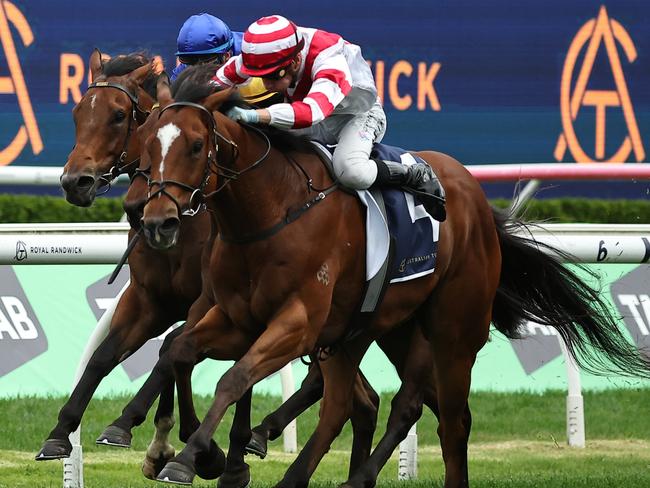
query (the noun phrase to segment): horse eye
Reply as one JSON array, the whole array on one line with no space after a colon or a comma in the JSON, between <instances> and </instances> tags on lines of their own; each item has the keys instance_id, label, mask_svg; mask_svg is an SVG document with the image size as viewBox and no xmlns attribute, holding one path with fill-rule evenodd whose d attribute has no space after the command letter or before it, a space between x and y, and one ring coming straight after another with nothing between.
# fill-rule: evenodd
<instances>
[{"instance_id":1,"label":"horse eye","mask_svg":"<svg viewBox=\"0 0 650 488\"><path fill-rule=\"evenodd\" d=\"M203 141L197 140L192 145L192 152L195 154L199 153L202 150L203 146Z\"/></svg>"},{"instance_id":2,"label":"horse eye","mask_svg":"<svg viewBox=\"0 0 650 488\"><path fill-rule=\"evenodd\" d=\"M126 117L126 113L122 110L117 110L114 114L114 121L115 123L119 123L123 121Z\"/></svg>"}]
</instances>

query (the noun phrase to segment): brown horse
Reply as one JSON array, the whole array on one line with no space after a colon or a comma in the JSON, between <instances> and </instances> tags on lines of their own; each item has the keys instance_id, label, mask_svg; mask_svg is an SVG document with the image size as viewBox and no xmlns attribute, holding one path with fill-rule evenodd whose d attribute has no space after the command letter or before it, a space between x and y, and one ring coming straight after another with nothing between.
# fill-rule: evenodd
<instances>
[{"instance_id":1,"label":"brown horse","mask_svg":"<svg viewBox=\"0 0 650 488\"><path fill-rule=\"evenodd\" d=\"M73 110L73 118L75 125L75 145L68 157L61 179L61 184L67 199L72 204L86 207L92 204L98 191L110 185L113 179L123 173L132 174L137 166L140 153L139 141L132 135L147 117L154 102L157 77L152 68L152 60L142 54L120 55L105 63L99 50L94 50L89 62L92 80L87 91Z\"/></svg>"},{"instance_id":2,"label":"brown horse","mask_svg":"<svg viewBox=\"0 0 650 488\"><path fill-rule=\"evenodd\" d=\"M184 226L176 251L163 253L152 249L142 242L136 245L130 256L131 281L116 310L108 336L95 352L79 383L59 414L59 421L35 459L39 460L56 459L69 456L71 447L68 440L68 434L77 427L92 395L102 379L120 362L136 351L147 340L160 334L175 322L187 316L190 323L195 323L206 311L206 296L200 296L201 253L206 246L211 229L210 220L205 213L200 213ZM149 135L151 122L146 122L155 94L155 76L149 59L140 54L119 56L103 65L99 51L95 51L89 60L94 83L73 111L76 128L76 145L69 158L62 181L69 201L81 205L90 205L95 197L97 188L124 172L132 175L132 182L123 204L133 228L130 234L131 240L139 227L141 214L148 192L146 178L133 177L146 175L149 164L146 158L139 159L141 142ZM155 418L156 432L143 464L143 474L153 479L175 451L166 438L173 425L173 379L170 369L161 382L159 367L124 411L98 438L98 444L130 447L131 429L143 422L148 411L158 395L162 393ZM376 419L378 399L367 382L359 380L356 390L355 442L359 445L357 459L363 459L368 454ZM223 454L215 449L198 470L203 477L214 478L223 471ZM181 425L180 440L186 440L199 423L197 419ZM180 328L166 338L161 351L165 351L173 337L180 332Z\"/></svg>"},{"instance_id":3,"label":"brown horse","mask_svg":"<svg viewBox=\"0 0 650 488\"><path fill-rule=\"evenodd\" d=\"M443 154L431 152L417 153L433 167L447 190L448 218L442 227L436 273L390 286L373 324L350 341L343 341L363 291L365 242L362 207L354 196L338 191L316 155L270 144L267 132L240 125L220 113L232 96L228 91L206 95L206 91L177 92L175 104L168 93L158 99L162 108L156 132L145 144L151 160L151 196L144 210L145 235L152 246L166 250L174 245L181 228L181 213L194 206L196 197L204 198L221 231L213 248L208 272L218 302L193 328L184 330L170 346L181 408L193 413L190 376L194 363L205 357L237 360L218 382L214 403L182 452L167 465L157 479L181 483L192 482L198 458L209 449L212 436L230 404L249 398L251 386L289 362L318 348L336 345L336 353L321 364L324 380L324 394L318 428L278 486L305 486L353 407L350 394L360 361L370 343L410 319L417 320L430 344L437 395L446 487L468 486L467 445L471 424L467 402L472 368L477 354L488 338L490 320L510 336L527 317L555 327L573 352L587 352L587 364L599 365L600 356L589 356L588 342L622 372L647 375L648 364L621 335L596 292L542 251L534 241L513 236L507 224L490 207L477 181L460 163Z\"/></svg>"},{"instance_id":4,"label":"brown horse","mask_svg":"<svg viewBox=\"0 0 650 488\"><path fill-rule=\"evenodd\" d=\"M150 447L145 461L146 475L156 474L173 452L166 439L168 431L164 427L172 424L173 406L173 377L166 378L170 365L164 354L152 373L134 399L124 410L122 415L103 434L116 444L122 439L130 438L130 429L143 418L157 395L162 391L156 418L157 432L155 442ZM355 383L354 396L354 406L351 419L353 430L353 442L350 466L350 473L355 472L368 456L376 423L378 398L363 376L359 375ZM321 398L323 386L319 368L311 369L300 390L277 412L267 417L263 425L256 429L257 453L264 455L261 444L270 435L279 435L287 423L309 406ZM243 449L250 436L250 426L244 419L248 418L238 409L231 436L237 445L231 445L228 455L228 468L220 480L220 486L244 486L249 480L248 467L243 460ZM132 215L131 222L139 221L138 213L144 206L147 196L147 189L144 178L133 179L125 200L125 206ZM399 374L409 364L408 353L409 341L380 342L381 347L397 368ZM194 411L181 415L181 439L186 440L199 424ZM436 412L435 393L432 380L429 376L429 383L418 388L417 392L424 392L426 404ZM399 429L390 429L393 423L389 423L388 440L386 450L388 457L401 438ZM151 118L137 131L139 139L152 135L151 127L158 116L155 109ZM204 285L201 297L196 303L207 303L212 300L209 279ZM386 460L382 460L374 470L365 470L372 483ZM140 173L149 167L148 152L142 152ZM399 332L405 337L413 333L413 324L409 324ZM186 328L197 322L189 318ZM187 225L194 225L193 219L189 218ZM183 75L177 82L182 83Z\"/></svg>"},{"instance_id":5,"label":"brown horse","mask_svg":"<svg viewBox=\"0 0 650 488\"><path fill-rule=\"evenodd\" d=\"M77 427L92 395L103 378L122 361L139 349L146 341L161 334L176 322L186 319L191 306L200 295L202 281L195 279L200 273L200 259L203 248L209 237L210 219L204 214L198 216L184 228L180 235L178 248L169 253L156 251L143 242L137 243L130 256L130 283L120 300L112 319L108 335L93 354L80 380L66 403L60 410L57 424L36 456L37 460L57 459L69 456L71 449L68 437ZM94 84L73 111L76 127L76 143L66 165L62 181L68 200L82 206L90 205L94 199L97 188L121 172L133 173L139 160L141 135L133 138L133 133L140 130L153 104L157 77L153 71L151 60L139 54L115 57L103 65L99 52L95 51L89 60ZM156 396L148 400L148 406L126 412L130 425L111 425L97 440L113 445L129 447L131 438L130 429L143 421ZM144 468L151 478L156 474L149 465L164 453L169 457L173 454L166 445L148 453ZM127 200L126 212L133 216L142 200L137 196ZM162 432L171 430L170 418L155 418ZM169 334L166 340L167 345L175 334ZM205 311L198 309L197 316L201 317ZM132 230L129 237L133 238L136 231ZM146 196L146 181L143 191Z\"/></svg>"}]
</instances>

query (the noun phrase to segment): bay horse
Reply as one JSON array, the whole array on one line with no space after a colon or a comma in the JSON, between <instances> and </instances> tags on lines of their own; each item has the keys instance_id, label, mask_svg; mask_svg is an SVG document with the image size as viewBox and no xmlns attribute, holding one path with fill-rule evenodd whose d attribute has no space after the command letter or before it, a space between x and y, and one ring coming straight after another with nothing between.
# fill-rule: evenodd
<instances>
[{"instance_id":1,"label":"bay horse","mask_svg":"<svg viewBox=\"0 0 650 488\"><path fill-rule=\"evenodd\" d=\"M173 394L169 393L173 386L173 378L165 379L170 364L163 355L152 373L134 399L124 410L122 415L106 430L115 438L130 438L130 429L139 423L157 395L161 392L161 398L156 415L157 430L155 448L153 442L148 451L144 466L156 466L145 473L149 478L152 473L157 473L173 451L166 439L167 431L158 427L172 424L160 419L171 419L173 414ZM354 406L351 418L353 431L353 442L349 472L354 474L368 456L376 423L378 398L363 376L359 375L356 380L353 398ZM266 454L259 452L262 436L279 435L289 421L322 397L322 385L319 367L313 367L299 391L275 413L267 417L262 425L254 431L258 454ZM220 479L220 486L245 486L249 481L248 467L243 460L244 447L250 436L250 427L238 408L230 438L239 445L229 448L227 469ZM409 341L387 341L378 343L396 367L399 375L403 377L402 371L409 366ZM133 214L132 222L137 220L136 216L146 202L147 194L144 178L133 180L125 200L125 208L129 208ZM374 469L366 468L363 472L373 481L390 454L403 436L398 427L392 428L394 422L389 422L389 428L385 438L387 457L383 459L373 454L374 459L378 460ZM181 415L181 439L185 440L189 436L188 432L195 430L199 423L194 411ZM430 376L428 383L417 387L417 391L423 394L425 403L436 413L435 390ZM152 117L137 131L140 139L150 136L152 132L149 128L157 117L155 108ZM205 303L210 301L210 283L204 282L201 298L196 302ZM141 154L140 173L149 167L148 152ZM418 331L411 326L403 327L400 333L404 338ZM205 86L211 73L202 68L204 78L196 82ZM183 78L192 72L192 68L180 77L175 86L183 82ZM158 83L169 89L162 77ZM191 327L193 322L189 317L186 327ZM188 218L188 225L193 225L192 218ZM248 451L255 450L249 445Z\"/></svg>"},{"instance_id":2,"label":"bay horse","mask_svg":"<svg viewBox=\"0 0 650 488\"><path fill-rule=\"evenodd\" d=\"M512 225L491 208L479 184L459 162L444 154L427 151L418 153L434 170L447 190L447 219L441 226L437 268L432 274L390 286L371 325L349 341L343 341L362 294L365 274L365 233L363 208L357 198L338 190L314 152L294 152L272 145L264 129L236 124L219 111L227 109L233 95L230 90L160 96L161 110L155 133L145 143L151 163L150 197L144 209L143 223L148 243L161 250L173 247L181 228L181 216L199 198L205 201L219 228L207 272L218 301L192 329L186 329L172 342L168 353L172 360L181 409L193 412L190 375L195 362L205 357L236 360L216 385L215 399L199 428L191 435L185 448L169 462L157 478L162 481L190 484L196 471L196 460L207 450L227 408L235 402L250 401L251 386L291 361L320 347L336 346L336 353L320 364L325 381L319 426L277 487L304 486L352 410L351 391L361 358L372 341L415 319L428 341L439 414L439 433L445 466L445 488L468 486L467 445L471 424L467 402L472 369L477 353L487 341L491 319L507 336L513 336L526 318L555 327L579 363L602 371L603 364L627 374L649 376L647 359L640 356L620 332L599 295L533 240L514 235Z\"/></svg>"},{"instance_id":3,"label":"bay horse","mask_svg":"<svg viewBox=\"0 0 650 488\"><path fill-rule=\"evenodd\" d=\"M117 56L105 63L99 50L95 49L90 57L89 64L92 81L83 97L75 106L72 112L75 125L75 144L67 159L61 178L61 184L67 200L74 205L86 207L92 204L99 190L108 189L115 178L123 173L132 174L138 165L140 152L139 141L133 135L149 114L155 101L157 76L153 68L152 59L141 53Z\"/></svg>"},{"instance_id":4,"label":"bay horse","mask_svg":"<svg viewBox=\"0 0 650 488\"><path fill-rule=\"evenodd\" d=\"M70 455L71 447L68 437L76 428L94 392L101 381L115 366L135 352L148 340L159 335L176 322L187 317L189 322L196 322L204 313L205 297L200 297L201 254L208 245L211 227L206 213L198 213L183 229L176 249L171 252L162 252L152 249L143 242L137 244L130 255L130 284L119 302L110 327L109 335L98 347L66 404L60 410L57 424L36 456L37 460L59 459ZM123 204L132 227L129 237L131 241L140 225L140 216L147 194L146 178L136 178L147 174L148 162L139 158L141 142L147 135L147 117L153 109L157 77L153 70L152 60L142 54L120 55L105 63L96 49L89 60L93 84L73 110L76 132L76 142L65 167L62 182L68 201L81 206L91 205L99 188L124 172L133 178ZM174 423L173 416L173 378L157 388L151 389L147 383L113 423L98 437L97 444L130 447L131 429L143 422L149 409L162 389L162 394L155 417L156 433L147 451L143 466L145 476L153 479L175 451L166 438ZM357 401L356 416L353 420L359 447L355 452L369 452L376 419L378 398L364 379L355 391ZM223 453L215 449L198 470L203 478L214 478L223 472ZM165 351L174 336L181 332L180 328L167 336L161 350ZM185 441L191 432L182 428L180 438ZM356 459L363 459L363 454L357 454Z\"/></svg>"},{"instance_id":5,"label":"bay horse","mask_svg":"<svg viewBox=\"0 0 650 488\"><path fill-rule=\"evenodd\" d=\"M200 255L209 237L210 221L208 215L199 215L180 234L178 248L170 252L161 252L151 248L143 241L136 245L129 257L130 283L119 301L111 322L109 332L92 356L73 392L59 412L57 424L36 456L36 461L69 457L72 448L68 437L78 426L92 396L102 379L120 363L140 348L147 340L159 336L177 322L186 319L191 306L200 295ZM68 159L61 181L69 202L83 207L92 204L99 188L121 173L134 174L139 162L141 136L133 136L144 124L155 100L157 79L151 59L141 54L121 55L103 63L99 50L95 50L90 59L90 69L93 82L73 111L76 129L75 145ZM98 439L98 443L129 447L131 438L130 429L144 421L148 409L127 412L131 424L127 426L110 425ZM165 445L147 454L143 469L149 477L155 477L154 462L162 455L171 456L170 446ZM130 206L128 195L125 209L139 227L138 203ZM156 419L158 430L166 433L171 429L170 418ZM164 346L171 341L179 331L167 335ZM138 230L132 228L128 236L131 241Z\"/></svg>"}]
</instances>

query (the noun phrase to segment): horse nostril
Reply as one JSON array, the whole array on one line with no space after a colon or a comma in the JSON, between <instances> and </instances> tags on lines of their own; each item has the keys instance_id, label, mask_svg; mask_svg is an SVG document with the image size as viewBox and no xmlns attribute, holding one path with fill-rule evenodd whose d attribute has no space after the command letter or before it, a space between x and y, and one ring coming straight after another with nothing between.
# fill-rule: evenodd
<instances>
[{"instance_id":1,"label":"horse nostril","mask_svg":"<svg viewBox=\"0 0 650 488\"><path fill-rule=\"evenodd\" d=\"M162 234L168 235L172 234L177 230L180 223L177 218L172 217L167 219L161 224L158 231Z\"/></svg>"},{"instance_id":2,"label":"horse nostril","mask_svg":"<svg viewBox=\"0 0 650 488\"><path fill-rule=\"evenodd\" d=\"M93 177L89 176L82 176L78 178L77 183L77 187L84 190L91 188L95 183L95 179Z\"/></svg>"}]
</instances>

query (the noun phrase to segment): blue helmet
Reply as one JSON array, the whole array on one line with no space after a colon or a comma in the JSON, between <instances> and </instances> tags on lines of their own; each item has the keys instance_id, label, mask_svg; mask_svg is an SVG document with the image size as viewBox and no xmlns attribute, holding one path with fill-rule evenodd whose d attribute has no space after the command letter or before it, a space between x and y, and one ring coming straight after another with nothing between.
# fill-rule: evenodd
<instances>
[{"instance_id":1,"label":"blue helmet","mask_svg":"<svg viewBox=\"0 0 650 488\"><path fill-rule=\"evenodd\" d=\"M178 33L176 56L224 53L230 51L233 47L233 35L229 27L221 20L207 13L203 13L189 17L185 22Z\"/></svg>"}]
</instances>

